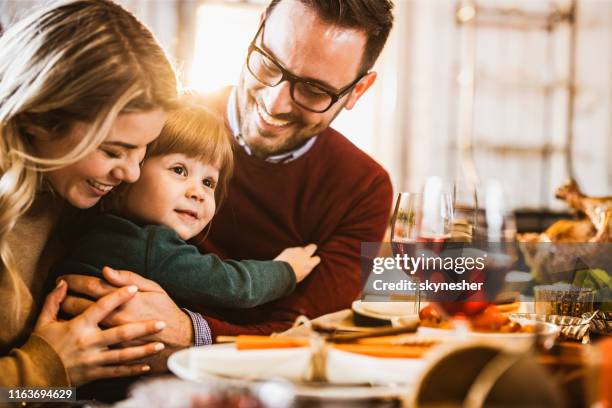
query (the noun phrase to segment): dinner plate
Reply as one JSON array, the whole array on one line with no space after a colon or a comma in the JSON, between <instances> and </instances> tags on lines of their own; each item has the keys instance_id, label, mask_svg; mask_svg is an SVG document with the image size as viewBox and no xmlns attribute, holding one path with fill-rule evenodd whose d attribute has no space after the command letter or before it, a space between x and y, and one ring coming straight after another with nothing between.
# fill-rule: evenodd
<instances>
[{"instance_id":1,"label":"dinner plate","mask_svg":"<svg viewBox=\"0 0 612 408\"><path fill-rule=\"evenodd\" d=\"M303 384L299 384L295 386L296 397L300 398L309 399L335 400L339 401L352 400L387 399L398 398L405 396L410 392L407 384L396 384L372 386L364 385L360 386L326 385L322 386Z\"/></svg>"},{"instance_id":2,"label":"dinner plate","mask_svg":"<svg viewBox=\"0 0 612 408\"><path fill-rule=\"evenodd\" d=\"M260 359L264 354L272 360L264 366L271 366L283 361L291 361L294 368L288 368L286 373L289 378L293 376L302 368L299 359L304 356L307 349L298 348L288 349L261 350L244 352L236 350L233 344L215 344L215 345L186 349L173 353L168 360L168 368L179 378L191 381L205 383L214 382L242 387L248 387L254 384L265 382L265 378L251 380L242 378L235 378L222 373L229 373L227 366L237 362L236 353L241 353L240 360L252 370L255 359ZM409 393L413 386L414 381L425 365L419 360L414 359L414 374L407 378L407 383L394 383L375 385L363 384L339 384L308 382L302 382L293 377L292 381L296 397L307 399L346 400L355 400L385 398L399 398ZM234 362L224 363L223 355L228 356L225 360ZM377 366L371 369L378 370ZM369 358L363 356L357 358ZM275 379L271 376L267 379ZM394 359L383 359L387 361ZM261 374L266 375L263 370Z\"/></svg>"},{"instance_id":3,"label":"dinner plate","mask_svg":"<svg viewBox=\"0 0 612 408\"><path fill-rule=\"evenodd\" d=\"M391 324L393 319L412 320L418 321L419 319L418 313L412 313L410 309L414 309L414 302L364 302L360 300L357 300L352 303L352 309L354 313L372 319L378 320L384 323Z\"/></svg>"},{"instance_id":4,"label":"dinner plate","mask_svg":"<svg viewBox=\"0 0 612 408\"><path fill-rule=\"evenodd\" d=\"M355 325L353 317L353 311L350 309L346 309L319 317L313 320L313 324L326 331L353 332L365 332L378 330L376 327L372 327ZM307 332L302 334L307 336ZM290 329L289 332L296 329Z\"/></svg>"},{"instance_id":5,"label":"dinner plate","mask_svg":"<svg viewBox=\"0 0 612 408\"><path fill-rule=\"evenodd\" d=\"M448 329L426 327L420 326L417 332L420 335L425 335L434 337L438 336L445 339L465 340L485 342L488 342L502 346L506 349L514 351L522 351L530 348L536 339L536 334L523 332L515 333L500 333L478 332L466 330L467 331L460 331ZM555 324L531 321L521 320L521 324L535 324L540 325L540 332L538 338L545 346L551 347L559 334L559 328Z\"/></svg>"}]
</instances>

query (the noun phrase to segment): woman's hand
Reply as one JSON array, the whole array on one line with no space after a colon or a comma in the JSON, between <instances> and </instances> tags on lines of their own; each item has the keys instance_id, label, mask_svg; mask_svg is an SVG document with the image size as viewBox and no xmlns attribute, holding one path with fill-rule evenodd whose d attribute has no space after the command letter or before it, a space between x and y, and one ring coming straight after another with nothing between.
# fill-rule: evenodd
<instances>
[{"instance_id":1,"label":"woman's hand","mask_svg":"<svg viewBox=\"0 0 612 408\"><path fill-rule=\"evenodd\" d=\"M120 287L128 285L134 285L138 287L138 292L127 302L110 313L99 324L104 327L117 327L148 319L162 319L167 323L167 327L158 333L132 341L123 342L120 346L126 348L140 345L146 342L153 341L163 342L167 349L144 361L150 366L152 372L167 372L166 360L172 352L191 346L194 342L194 331L192 322L189 316L175 304L169 296L157 283L132 272L115 270L105 267L102 272L105 279L81 275L67 275L63 276L75 296L67 296L61 307L64 312L70 315L79 315L89 308L93 303L90 299L100 299Z\"/></svg>"},{"instance_id":2,"label":"woman's hand","mask_svg":"<svg viewBox=\"0 0 612 408\"><path fill-rule=\"evenodd\" d=\"M130 323L104 330L99 329L98 324L111 313L134 297L138 289L135 285L115 289L92 304L81 314L68 321L60 321L56 317L67 292L66 281L61 280L55 289L48 295L33 333L44 338L58 354L66 368L72 384L79 385L96 379L103 378L137 375L150 370L147 364L126 364L132 361L157 353L165 347L163 343L153 342L142 345L117 349L109 349L109 346L143 337L161 331L166 325L164 321L152 320Z\"/></svg>"},{"instance_id":3,"label":"woman's hand","mask_svg":"<svg viewBox=\"0 0 612 408\"><path fill-rule=\"evenodd\" d=\"M61 306L62 311L70 315L80 315L94 303L81 295L91 299L100 299L120 287L130 285L138 286L138 292L128 301L110 313L100 322L102 327L115 327L140 321L152 319L164 320L167 324L166 329L144 339L150 341L159 341L164 343L168 349L181 349L193 345L193 339L194 335L192 322L188 315L178 307L165 291L155 282L129 271L121 271L105 267L102 272L105 279L81 275L66 275L62 277L75 295L68 296ZM123 344L135 344L127 342Z\"/></svg>"}]
</instances>

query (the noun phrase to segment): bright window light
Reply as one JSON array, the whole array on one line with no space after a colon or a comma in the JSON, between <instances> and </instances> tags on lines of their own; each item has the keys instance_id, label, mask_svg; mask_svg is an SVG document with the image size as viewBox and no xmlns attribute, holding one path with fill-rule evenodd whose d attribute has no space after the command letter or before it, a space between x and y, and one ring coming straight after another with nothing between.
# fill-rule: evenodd
<instances>
[{"instance_id":1,"label":"bright window light","mask_svg":"<svg viewBox=\"0 0 612 408\"><path fill-rule=\"evenodd\" d=\"M197 19L198 23L193 61L187 75L189 87L199 92L208 92L216 90L228 85L236 85L246 57L249 43L257 29L260 15L264 7L250 5L245 6L226 4L204 4L198 8Z\"/></svg>"}]
</instances>

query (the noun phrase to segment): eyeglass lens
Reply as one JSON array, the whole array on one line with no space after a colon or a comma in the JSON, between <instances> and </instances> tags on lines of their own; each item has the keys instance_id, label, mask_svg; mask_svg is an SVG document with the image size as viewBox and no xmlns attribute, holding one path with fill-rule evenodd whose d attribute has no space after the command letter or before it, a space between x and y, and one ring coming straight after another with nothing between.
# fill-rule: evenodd
<instances>
[{"instance_id":1,"label":"eyeglass lens","mask_svg":"<svg viewBox=\"0 0 612 408\"><path fill-rule=\"evenodd\" d=\"M323 111L327 109L332 102L332 96L322 89L310 83L293 78L287 78L291 83L292 99L299 105L307 109L315 111ZM283 77L283 72L277 64L267 56L255 49L250 52L247 63L249 70L259 81L268 86L272 87L278 85Z\"/></svg>"}]
</instances>

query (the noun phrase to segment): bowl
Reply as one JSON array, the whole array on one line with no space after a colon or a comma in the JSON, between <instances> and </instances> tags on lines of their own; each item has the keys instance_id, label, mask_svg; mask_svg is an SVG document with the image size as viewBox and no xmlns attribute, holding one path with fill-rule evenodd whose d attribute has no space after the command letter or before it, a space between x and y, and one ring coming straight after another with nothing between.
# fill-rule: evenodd
<instances>
[{"instance_id":1,"label":"bowl","mask_svg":"<svg viewBox=\"0 0 612 408\"><path fill-rule=\"evenodd\" d=\"M458 330L426 327L420 327L417 332L419 335L434 336L439 336L447 340L454 339L460 341L477 341L483 344L490 344L498 346L510 351L525 351L531 348L536 340L542 343L545 348L551 348L559 335L560 330L555 324L548 322L541 322L515 316L514 318L512 313L508 318L524 325L536 325L537 334L533 332L503 333L493 332L483 332L471 331L466 326L465 330Z\"/></svg>"}]
</instances>

